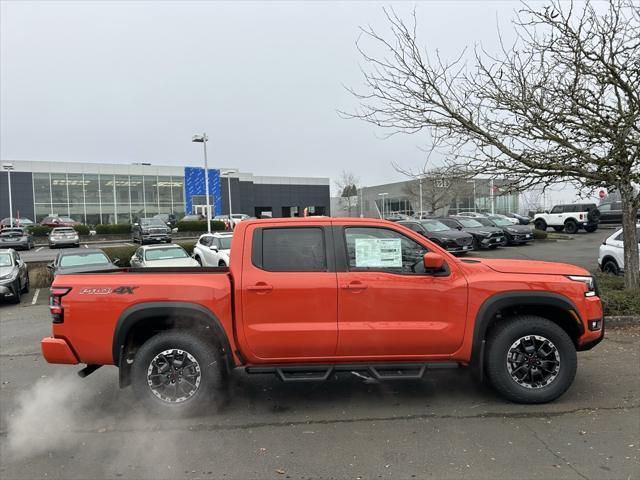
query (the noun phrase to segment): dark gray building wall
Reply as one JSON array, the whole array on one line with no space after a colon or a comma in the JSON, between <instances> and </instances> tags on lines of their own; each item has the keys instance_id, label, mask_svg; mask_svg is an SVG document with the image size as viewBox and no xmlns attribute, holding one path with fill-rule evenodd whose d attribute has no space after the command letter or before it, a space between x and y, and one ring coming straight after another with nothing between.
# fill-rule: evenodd
<instances>
[{"instance_id":1,"label":"dark gray building wall","mask_svg":"<svg viewBox=\"0 0 640 480\"><path fill-rule=\"evenodd\" d=\"M309 206L324 207L326 215L330 215L330 187L326 185L299 185L277 184L258 184L248 181L241 181L236 178L231 178L231 186L232 208L233 213L243 213L251 216L255 216L255 207L271 207L273 218L283 216L283 207L298 207L302 216L302 209ZM221 177L222 213L228 215L228 178Z\"/></svg>"},{"instance_id":2,"label":"dark gray building wall","mask_svg":"<svg viewBox=\"0 0 640 480\"><path fill-rule=\"evenodd\" d=\"M11 172L11 180L13 208L13 216L25 217L34 220L33 189L32 174L29 172ZM5 171L0 171L0 219L9 217L8 173Z\"/></svg>"}]
</instances>

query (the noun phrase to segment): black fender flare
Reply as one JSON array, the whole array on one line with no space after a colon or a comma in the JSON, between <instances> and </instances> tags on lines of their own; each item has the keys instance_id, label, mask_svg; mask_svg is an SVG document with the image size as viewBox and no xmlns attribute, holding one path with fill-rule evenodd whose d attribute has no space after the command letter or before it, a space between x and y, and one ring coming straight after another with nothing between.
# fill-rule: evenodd
<instances>
[{"instance_id":1,"label":"black fender flare","mask_svg":"<svg viewBox=\"0 0 640 480\"><path fill-rule=\"evenodd\" d=\"M113 362L115 366L120 366L121 351L131 330L140 322L150 318L177 315L195 317L211 329L224 350L229 366L234 365L228 337L221 323L212 311L202 305L188 302L162 301L160 302L145 302L134 305L123 311L118 320L114 331L112 349Z\"/></svg>"},{"instance_id":2,"label":"black fender flare","mask_svg":"<svg viewBox=\"0 0 640 480\"><path fill-rule=\"evenodd\" d=\"M580 335L584 334L584 327L582 319L576 306L570 299L557 293L536 291L511 291L495 294L484 301L477 313L474 326L470 364L481 380L483 376L485 347L487 330L491 321L497 313L505 309L516 307L547 306L564 310L571 313L577 317L577 327Z\"/></svg>"}]
</instances>

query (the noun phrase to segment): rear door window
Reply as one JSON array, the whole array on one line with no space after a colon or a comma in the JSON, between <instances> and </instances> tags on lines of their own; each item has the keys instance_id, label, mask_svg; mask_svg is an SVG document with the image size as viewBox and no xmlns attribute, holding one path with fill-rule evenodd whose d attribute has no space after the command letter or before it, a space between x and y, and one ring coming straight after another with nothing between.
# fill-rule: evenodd
<instances>
[{"instance_id":1,"label":"rear door window","mask_svg":"<svg viewBox=\"0 0 640 480\"><path fill-rule=\"evenodd\" d=\"M322 228L312 227L306 228L266 228L262 230L262 269L269 271L282 272L320 272L327 271L327 263L324 233ZM260 248L260 245L254 244L254 248Z\"/></svg>"}]
</instances>

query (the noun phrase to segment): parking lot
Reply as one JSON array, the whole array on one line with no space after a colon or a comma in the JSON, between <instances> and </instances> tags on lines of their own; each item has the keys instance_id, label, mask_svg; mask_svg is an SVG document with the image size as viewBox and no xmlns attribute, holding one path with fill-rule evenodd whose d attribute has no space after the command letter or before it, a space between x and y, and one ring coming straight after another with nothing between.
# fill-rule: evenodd
<instances>
[{"instance_id":1,"label":"parking lot","mask_svg":"<svg viewBox=\"0 0 640 480\"><path fill-rule=\"evenodd\" d=\"M422 381L367 383L349 373L325 383L287 384L268 376L248 378L236 372L219 407L212 405L210 415L181 419L161 418L139 408L130 389L118 390L116 368L106 366L82 381L76 374L77 366L47 365L39 354L39 340L50 332L46 289L25 294L21 305L0 304L0 403L3 407L0 428L1 478L241 478L635 478L640 474L640 377L640 329L636 326L608 330L605 341L594 350L580 354L578 375L570 391L554 403L543 405L517 405L504 402L489 389L473 382L465 369L431 370ZM599 243L611 232L603 230L596 233L575 235L574 239L478 252L480 256L561 260L593 268Z\"/></svg>"}]
</instances>

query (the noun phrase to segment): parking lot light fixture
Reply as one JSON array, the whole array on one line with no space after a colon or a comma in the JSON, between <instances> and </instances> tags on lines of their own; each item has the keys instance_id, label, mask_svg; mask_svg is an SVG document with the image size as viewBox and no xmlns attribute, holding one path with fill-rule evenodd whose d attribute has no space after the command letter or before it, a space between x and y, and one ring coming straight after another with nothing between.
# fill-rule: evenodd
<instances>
[{"instance_id":1,"label":"parking lot light fixture","mask_svg":"<svg viewBox=\"0 0 640 480\"><path fill-rule=\"evenodd\" d=\"M1 168L7 172L8 190L9 202L9 211L10 227L13 227L13 217L12 196L11 173L12 170L14 170L14 165L11 163L3 163Z\"/></svg>"},{"instance_id":2,"label":"parking lot light fixture","mask_svg":"<svg viewBox=\"0 0 640 480\"><path fill-rule=\"evenodd\" d=\"M382 196L382 217L384 220L385 216L385 199L388 194L387 192L382 192L384 193L378 193L379 196Z\"/></svg>"},{"instance_id":3,"label":"parking lot light fixture","mask_svg":"<svg viewBox=\"0 0 640 480\"><path fill-rule=\"evenodd\" d=\"M208 233L211 233L211 209L209 193L208 169L207 150L206 146L208 138L205 132L201 135L193 135L192 142L197 143L203 143L204 151L204 170L205 192L206 203L207 219L207 229Z\"/></svg>"},{"instance_id":4,"label":"parking lot light fixture","mask_svg":"<svg viewBox=\"0 0 640 480\"><path fill-rule=\"evenodd\" d=\"M222 176L226 176L227 178L228 190L229 212L229 223L231 228L233 228L233 222L231 217L232 213L232 209L231 186L231 179L230 175L233 173L237 173L239 171L235 169L229 169L221 173Z\"/></svg>"}]
</instances>

